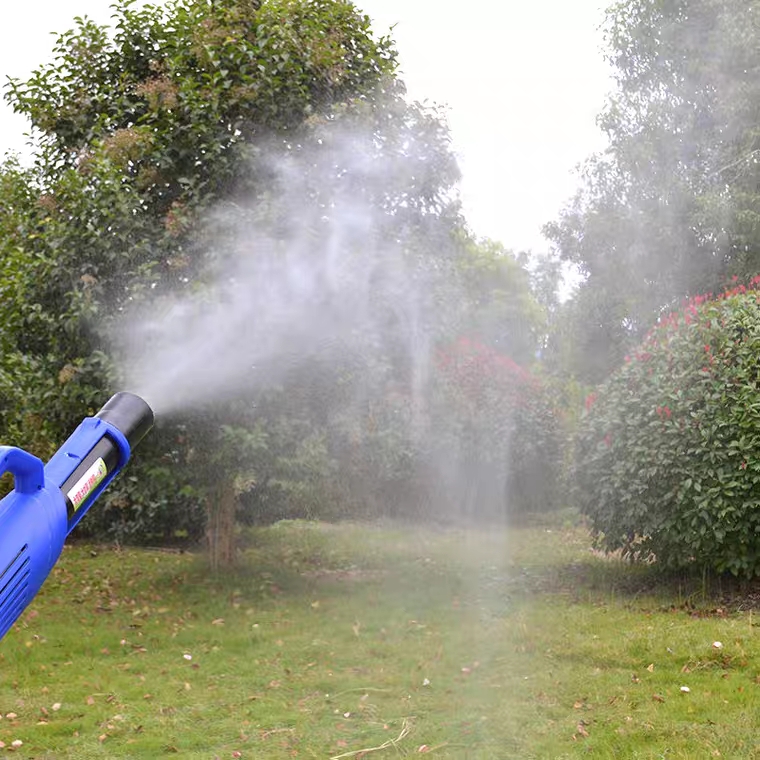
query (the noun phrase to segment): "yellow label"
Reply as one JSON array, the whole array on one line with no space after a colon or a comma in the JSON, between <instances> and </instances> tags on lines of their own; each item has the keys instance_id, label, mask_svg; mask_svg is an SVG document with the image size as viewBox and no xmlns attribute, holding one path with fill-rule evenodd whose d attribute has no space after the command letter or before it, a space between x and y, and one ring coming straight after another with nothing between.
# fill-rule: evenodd
<instances>
[{"instance_id":1,"label":"yellow label","mask_svg":"<svg viewBox=\"0 0 760 760\"><path fill-rule=\"evenodd\" d=\"M75 511L80 508L87 498L98 485L107 476L107 468L103 459L99 457L88 469L74 486L66 495L72 504Z\"/></svg>"}]
</instances>

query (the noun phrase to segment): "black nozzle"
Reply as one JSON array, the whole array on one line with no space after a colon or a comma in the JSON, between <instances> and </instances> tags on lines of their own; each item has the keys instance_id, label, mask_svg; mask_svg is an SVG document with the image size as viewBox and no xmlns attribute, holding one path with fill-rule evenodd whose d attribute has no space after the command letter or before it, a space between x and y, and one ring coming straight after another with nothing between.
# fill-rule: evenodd
<instances>
[{"instance_id":1,"label":"black nozzle","mask_svg":"<svg viewBox=\"0 0 760 760\"><path fill-rule=\"evenodd\" d=\"M118 392L101 408L96 417L108 422L116 427L127 439L131 448L137 445L153 426L154 416L150 407L143 399L136 395L128 392Z\"/></svg>"}]
</instances>

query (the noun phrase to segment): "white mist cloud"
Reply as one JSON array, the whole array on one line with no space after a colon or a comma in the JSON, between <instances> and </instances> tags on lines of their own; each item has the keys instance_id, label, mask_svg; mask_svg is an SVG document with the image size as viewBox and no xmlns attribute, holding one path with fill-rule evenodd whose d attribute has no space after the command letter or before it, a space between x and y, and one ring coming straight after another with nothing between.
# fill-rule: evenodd
<instances>
[{"instance_id":1,"label":"white mist cloud","mask_svg":"<svg viewBox=\"0 0 760 760\"><path fill-rule=\"evenodd\" d=\"M279 382L290 371L315 356L343 361L355 352L380 356L401 346L409 364L424 368L432 339L422 327L431 296L434 251L426 251L430 266L411 254L399 217L383 209L376 199L395 186L399 164L407 165L409 155L372 160L372 133L352 134L333 128L330 141L268 159L274 178L264 195L219 206L206 222L207 285L139 304L135 314L117 329L115 339L126 373L124 386L144 397L159 414L231 397L239 398Z\"/></svg>"}]
</instances>

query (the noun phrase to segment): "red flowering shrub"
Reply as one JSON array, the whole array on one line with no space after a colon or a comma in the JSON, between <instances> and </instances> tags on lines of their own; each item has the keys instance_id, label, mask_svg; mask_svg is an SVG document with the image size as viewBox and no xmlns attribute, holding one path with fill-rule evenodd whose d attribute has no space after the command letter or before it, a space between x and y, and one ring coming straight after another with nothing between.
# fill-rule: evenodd
<instances>
[{"instance_id":1,"label":"red flowering shrub","mask_svg":"<svg viewBox=\"0 0 760 760\"><path fill-rule=\"evenodd\" d=\"M649 554L670 567L697 565L748 577L760 575L760 294L756 291L760 277L747 286L738 286L718 297L698 297L658 323L640 347L597 393L587 398L587 408L577 436L573 487L582 511L589 515L602 547Z\"/></svg>"},{"instance_id":2,"label":"red flowering shrub","mask_svg":"<svg viewBox=\"0 0 760 760\"><path fill-rule=\"evenodd\" d=\"M439 470L445 473L447 494L467 516L494 518L521 511L540 511L555 507L561 462L561 434L558 417L551 401L551 395L541 380L508 357L477 341L463 338L439 350L436 361L436 389L433 418L435 450Z\"/></svg>"}]
</instances>

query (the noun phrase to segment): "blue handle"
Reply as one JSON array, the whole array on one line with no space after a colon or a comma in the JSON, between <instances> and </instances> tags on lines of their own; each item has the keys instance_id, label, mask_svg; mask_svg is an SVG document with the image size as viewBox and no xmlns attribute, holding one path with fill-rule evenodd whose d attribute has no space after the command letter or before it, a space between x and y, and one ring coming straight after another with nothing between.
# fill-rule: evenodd
<instances>
[{"instance_id":1,"label":"blue handle","mask_svg":"<svg viewBox=\"0 0 760 760\"><path fill-rule=\"evenodd\" d=\"M14 488L17 493L31 495L42 489L44 485L44 465L40 459L17 447L5 446L0 446L0 475L9 472L14 476Z\"/></svg>"}]
</instances>

